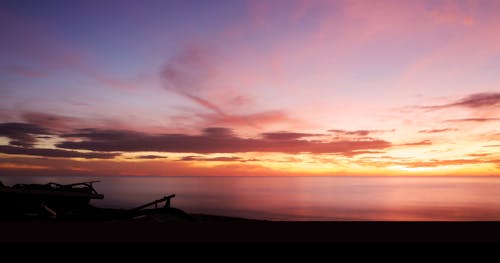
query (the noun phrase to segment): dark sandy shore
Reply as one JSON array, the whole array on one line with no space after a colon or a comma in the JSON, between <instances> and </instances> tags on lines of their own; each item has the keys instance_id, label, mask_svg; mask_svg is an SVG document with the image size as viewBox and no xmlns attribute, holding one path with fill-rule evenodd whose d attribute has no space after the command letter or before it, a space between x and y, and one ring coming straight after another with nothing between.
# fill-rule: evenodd
<instances>
[{"instance_id":1,"label":"dark sandy shore","mask_svg":"<svg viewBox=\"0 0 500 263\"><path fill-rule=\"evenodd\" d=\"M456 243L487 242L500 243L500 222L370 222L356 221L310 222L269 221L201 214L188 214L177 208L146 209L138 211L107 209L90 207L75 213L67 213L64 217L52 218L29 217L17 218L0 217L0 243L310 243L367 243L438 242Z\"/></svg>"},{"instance_id":2,"label":"dark sandy shore","mask_svg":"<svg viewBox=\"0 0 500 263\"><path fill-rule=\"evenodd\" d=\"M500 222L276 222L235 219L213 216L204 216L211 218L200 221L143 222L137 221L118 222L56 221L6 221L0 222L1 230L0 243L44 243L48 242L65 243L154 243L158 242L171 243L267 243L271 242L288 243L326 242L345 243L388 242L392 243L409 242L450 242L454 243L473 242L500 242Z\"/></svg>"}]
</instances>

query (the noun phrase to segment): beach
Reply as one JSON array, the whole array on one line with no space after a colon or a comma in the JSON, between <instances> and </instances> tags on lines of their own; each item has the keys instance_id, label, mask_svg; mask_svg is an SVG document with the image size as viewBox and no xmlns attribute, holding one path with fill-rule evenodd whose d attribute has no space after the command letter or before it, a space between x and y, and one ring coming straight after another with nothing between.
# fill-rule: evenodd
<instances>
[{"instance_id":1,"label":"beach","mask_svg":"<svg viewBox=\"0 0 500 263\"><path fill-rule=\"evenodd\" d=\"M500 222L494 222L281 222L247 221L227 221L223 222L215 220L202 222L171 222L167 223L115 222L2 222L2 234L0 238L0 243L310 243L384 243L419 242L442 243L500 242Z\"/></svg>"}]
</instances>

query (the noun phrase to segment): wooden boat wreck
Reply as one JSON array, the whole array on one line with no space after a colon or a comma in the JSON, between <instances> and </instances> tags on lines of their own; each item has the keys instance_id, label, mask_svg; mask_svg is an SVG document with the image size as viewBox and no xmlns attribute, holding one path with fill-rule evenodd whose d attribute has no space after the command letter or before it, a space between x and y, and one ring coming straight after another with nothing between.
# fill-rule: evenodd
<instances>
[{"instance_id":1,"label":"wooden boat wreck","mask_svg":"<svg viewBox=\"0 0 500 263\"><path fill-rule=\"evenodd\" d=\"M105 197L96 191L92 185L95 181L62 185L57 183L37 184L17 184L9 187L4 185L0 182L0 215L13 215L40 214L41 212L56 218L57 213L84 207L89 205L90 200L95 199L102 199Z\"/></svg>"},{"instance_id":2,"label":"wooden boat wreck","mask_svg":"<svg viewBox=\"0 0 500 263\"><path fill-rule=\"evenodd\" d=\"M5 186L0 181L0 220L30 220L47 219L87 221L125 221L132 220L161 222L165 221L192 220L191 216L179 209L171 207L171 199L176 196L173 194L132 209L122 209L100 208L90 205L91 199L102 199L105 197L96 191L92 184L99 181L92 181L65 185L56 183L38 184L18 184L11 186Z\"/></svg>"}]
</instances>

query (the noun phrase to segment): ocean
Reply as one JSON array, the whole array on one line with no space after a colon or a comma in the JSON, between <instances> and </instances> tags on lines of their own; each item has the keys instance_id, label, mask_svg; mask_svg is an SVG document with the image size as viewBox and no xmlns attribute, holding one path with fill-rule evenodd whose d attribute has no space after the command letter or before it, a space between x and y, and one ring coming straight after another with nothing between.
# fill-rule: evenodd
<instances>
[{"instance_id":1,"label":"ocean","mask_svg":"<svg viewBox=\"0 0 500 263\"><path fill-rule=\"evenodd\" d=\"M171 194L177 195L172 200L172 206L188 212L280 221L285 220L310 221L500 221L500 177L346 177L140 177L136 176L124 177L111 176L103 177L70 177L0 176L0 180L6 185L21 183L45 183L49 182L68 183L95 180L100 180L93 186L106 197L102 200L93 200L92 204L99 207L132 208Z\"/></svg>"}]
</instances>

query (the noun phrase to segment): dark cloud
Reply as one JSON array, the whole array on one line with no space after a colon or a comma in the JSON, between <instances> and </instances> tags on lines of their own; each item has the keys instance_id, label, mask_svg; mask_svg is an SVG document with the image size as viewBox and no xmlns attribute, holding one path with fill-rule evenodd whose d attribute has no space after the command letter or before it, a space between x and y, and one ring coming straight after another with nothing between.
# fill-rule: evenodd
<instances>
[{"instance_id":1,"label":"dark cloud","mask_svg":"<svg viewBox=\"0 0 500 263\"><path fill-rule=\"evenodd\" d=\"M374 133L391 132L395 131L393 130L357 130L351 131L336 129L331 129L333 130L328 130L329 132L346 135L363 136L367 136Z\"/></svg>"},{"instance_id":2,"label":"dark cloud","mask_svg":"<svg viewBox=\"0 0 500 263\"><path fill-rule=\"evenodd\" d=\"M90 153L84 153L76 151L58 149L36 148L26 148L3 145L0 148L0 153L10 154L17 155L26 155L47 157L68 158L75 158L98 159L112 159L120 154L114 153L98 153L94 152Z\"/></svg>"},{"instance_id":3,"label":"dark cloud","mask_svg":"<svg viewBox=\"0 0 500 263\"><path fill-rule=\"evenodd\" d=\"M464 118L462 119L450 119L444 121L446 122L485 122L500 121L500 118Z\"/></svg>"},{"instance_id":4,"label":"dark cloud","mask_svg":"<svg viewBox=\"0 0 500 263\"><path fill-rule=\"evenodd\" d=\"M457 101L448 104L428 106L422 106L419 108L428 109L440 109L454 107L477 108L488 107L500 105L500 93L496 93L492 92L493 93L480 93L472 94Z\"/></svg>"},{"instance_id":5,"label":"dark cloud","mask_svg":"<svg viewBox=\"0 0 500 263\"><path fill-rule=\"evenodd\" d=\"M417 146L428 145L432 145L432 141L428 140L421 140L423 141L409 143L401 144L399 145L402 146Z\"/></svg>"},{"instance_id":6,"label":"dark cloud","mask_svg":"<svg viewBox=\"0 0 500 263\"><path fill-rule=\"evenodd\" d=\"M458 129L447 128L443 128L445 129L436 129L424 130L420 130L417 132L422 133L439 133L451 131L455 131Z\"/></svg>"},{"instance_id":7,"label":"dark cloud","mask_svg":"<svg viewBox=\"0 0 500 263\"><path fill-rule=\"evenodd\" d=\"M263 138L271 140L292 140L299 139L305 137L323 136L320 134L303 133L289 132L270 132L268 133L262 133Z\"/></svg>"},{"instance_id":8,"label":"dark cloud","mask_svg":"<svg viewBox=\"0 0 500 263\"><path fill-rule=\"evenodd\" d=\"M13 145L27 147L32 147L37 141L37 135L49 135L52 133L44 127L41 127L35 124L10 122L12 123L0 123L0 136L6 137L10 139L10 144Z\"/></svg>"},{"instance_id":9,"label":"dark cloud","mask_svg":"<svg viewBox=\"0 0 500 263\"><path fill-rule=\"evenodd\" d=\"M213 128L207 128L203 129L203 133L208 136L213 137L234 137L234 134L232 130L227 128L215 127L211 127Z\"/></svg>"},{"instance_id":10,"label":"dark cloud","mask_svg":"<svg viewBox=\"0 0 500 263\"><path fill-rule=\"evenodd\" d=\"M36 136L37 139L49 139L53 137L50 136L43 135L41 136Z\"/></svg>"},{"instance_id":11,"label":"dark cloud","mask_svg":"<svg viewBox=\"0 0 500 263\"><path fill-rule=\"evenodd\" d=\"M474 108L489 106L499 105L500 103L500 93L479 93L475 94L472 94L454 103L450 104L448 105L450 106L458 106Z\"/></svg>"},{"instance_id":12,"label":"dark cloud","mask_svg":"<svg viewBox=\"0 0 500 263\"><path fill-rule=\"evenodd\" d=\"M140 155L142 156L138 156L131 159L165 159L169 158L165 156L153 155Z\"/></svg>"},{"instance_id":13,"label":"dark cloud","mask_svg":"<svg viewBox=\"0 0 500 263\"><path fill-rule=\"evenodd\" d=\"M69 149L76 149L96 151L122 151L126 152L145 151L199 153L227 153L250 152L270 152L293 153L305 152L314 153L348 153L358 150L378 150L390 147L392 143L382 140L371 139L359 140L342 140L330 142L311 141L295 139L282 140L254 139L241 138L235 135L230 129L222 128L208 128L198 135L172 134L149 134L127 131L87 129L81 130L75 133L62 136L67 137L79 138L81 141L67 141L57 144L57 147Z\"/></svg>"},{"instance_id":14,"label":"dark cloud","mask_svg":"<svg viewBox=\"0 0 500 263\"><path fill-rule=\"evenodd\" d=\"M250 161L239 157L216 157L208 158L201 156L185 156L181 158L180 161L211 161L228 162L232 162L237 161L241 162Z\"/></svg>"}]
</instances>

